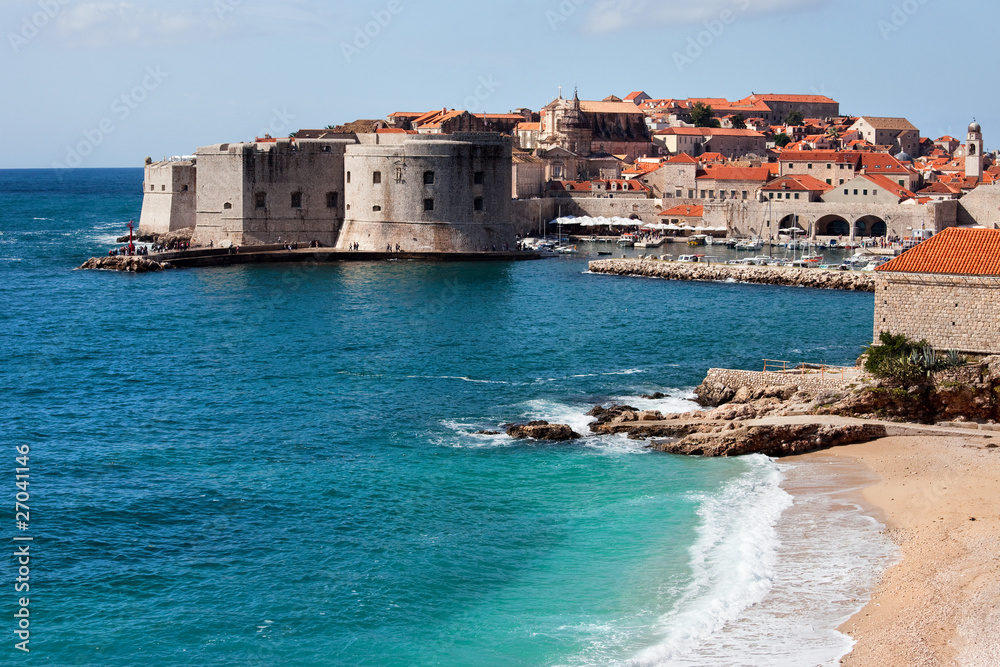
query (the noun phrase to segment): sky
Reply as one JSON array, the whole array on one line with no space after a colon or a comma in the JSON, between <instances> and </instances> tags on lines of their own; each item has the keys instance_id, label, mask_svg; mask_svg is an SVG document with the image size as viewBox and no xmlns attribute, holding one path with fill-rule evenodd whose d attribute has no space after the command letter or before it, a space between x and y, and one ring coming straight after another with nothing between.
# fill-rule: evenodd
<instances>
[{"instance_id":1,"label":"sky","mask_svg":"<svg viewBox=\"0 0 1000 667\"><path fill-rule=\"evenodd\" d=\"M963 139L974 116L983 126L987 149L1000 134L1000 86L995 86L995 26L1000 24L1000 2L981 0L515 0L504 2L457 0L105 0L0 0L0 168L87 168L141 166L146 158L190 154L201 145L249 140L266 132L274 136L402 111L424 111L445 107L497 114L525 106L537 111L560 93L596 100L641 89L655 98L719 97L734 100L755 93L822 94L840 101L843 114L906 117L931 139L947 134Z\"/></svg>"}]
</instances>

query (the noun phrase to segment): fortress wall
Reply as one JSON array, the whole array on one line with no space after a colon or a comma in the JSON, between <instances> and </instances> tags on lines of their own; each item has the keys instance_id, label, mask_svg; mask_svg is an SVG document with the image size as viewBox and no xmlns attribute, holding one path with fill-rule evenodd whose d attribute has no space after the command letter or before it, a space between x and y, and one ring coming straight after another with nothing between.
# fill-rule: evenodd
<instances>
[{"instance_id":1,"label":"fortress wall","mask_svg":"<svg viewBox=\"0 0 1000 667\"><path fill-rule=\"evenodd\" d=\"M849 381L829 376L821 379L818 374L803 375L769 372L760 372L714 368L709 370L704 383L709 384L719 383L736 391L744 387L752 389L793 385L798 385L800 389L815 391L826 389L845 389L847 384L858 381L854 379Z\"/></svg>"},{"instance_id":2,"label":"fortress wall","mask_svg":"<svg viewBox=\"0 0 1000 667\"><path fill-rule=\"evenodd\" d=\"M958 225L979 225L989 228L1000 228L1000 187L993 185L983 185L978 187L970 193L964 196L957 202L958 210Z\"/></svg>"},{"instance_id":3,"label":"fortress wall","mask_svg":"<svg viewBox=\"0 0 1000 667\"><path fill-rule=\"evenodd\" d=\"M226 144L199 150L198 226L193 241L197 245L217 245L226 241L239 245L295 242L306 244L316 241L328 247L336 243L344 218L343 157L346 146L354 143L353 139L291 141L284 139L271 144Z\"/></svg>"},{"instance_id":4,"label":"fortress wall","mask_svg":"<svg viewBox=\"0 0 1000 667\"><path fill-rule=\"evenodd\" d=\"M902 273L876 271L874 336L877 341L881 332L903 334L914 340L926 339L936 350L955 349L964 352L994 354L1000 352L1000 287L999 278Z\"/></svg>"},{"instance_id":5,"label":"fortress wall","mask_svg":"<svg viewBox=\"0 0 1000 667\"><path fill-rule=\"evenodd\" d=\"M337 247L347 249L356 242L361 250L384 251L387 245L394 249L398 242L402 251L472 251L515 246L515 232L512 224L511 181L511 148L509 139L488 133L457 133L446 137L403 135L381 135L377 143L370 140L348 148L344 160L345 193L348 209Z\"/></svg>"},{"instance_id":6,"label":"fortress wall","mask_svg":"<svg viewBox=\"0 0 1000 667\"><path fill-rule=\"evenodd\" d=\"M195 163L191 161L165 161L145 165L143 188L144 194L139 227L139 234L163 234L176 230L196 226L196 196L197 184Z\"/></svg>"}]
</instances>

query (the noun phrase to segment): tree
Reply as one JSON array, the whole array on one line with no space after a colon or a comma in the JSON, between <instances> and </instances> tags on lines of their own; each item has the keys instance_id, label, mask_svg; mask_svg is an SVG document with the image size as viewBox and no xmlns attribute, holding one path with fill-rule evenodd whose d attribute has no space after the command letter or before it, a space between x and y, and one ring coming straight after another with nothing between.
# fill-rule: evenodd
<instances>
[{"instance_id":1,"label":"tree","mask_svg":"<svg viewBox=\"0 0 1000 667\"><path fill-rule=\"evenodd\" d=\"M791 139L787 134L783 133L779 133L774 136L775 145L780 148L785 146L790 143Z\"/></svg>"},{"instance_id":2,"label":"tree","mask_svg":"<svg viewBox=\"0 0 1000 667\"><path fill-rule=\"evenodd\" d=\"M713 115L712 107L701 102L697 102L692 106L691 113L691 118L695 127L719 127L720 123Z\"/></svg>"},{"instance_id":3,"label":"tree","mask_svg":"<svg viewBox=\"0 0 1000 667\"><path fill-rule=\"evenodd\" d=\"M744 116L741 114L737 114L731 117L732 129L746 129L746 124Z\"/></svg>"},{"instance_id":4,"label":"tree","mask_svg":"<svg viewBox=\"0 0 1000 667\"><path fill-rule=\"evenodd\" d=\"M336 128L336 126L334 125L326 125L324 129L328 130L332 130Z\"/></svg>"},{"instance_id":5,"label":"tree","mask_svg":"<svg viewBox=\"0 0 1000 667\"><path fill-rule=\"evenodd\" d=\"M787 116L784 123L788 126L800 126L804 124L804 118L801 112L797 111L791 111Z\"/></svg>"}]
</instances>

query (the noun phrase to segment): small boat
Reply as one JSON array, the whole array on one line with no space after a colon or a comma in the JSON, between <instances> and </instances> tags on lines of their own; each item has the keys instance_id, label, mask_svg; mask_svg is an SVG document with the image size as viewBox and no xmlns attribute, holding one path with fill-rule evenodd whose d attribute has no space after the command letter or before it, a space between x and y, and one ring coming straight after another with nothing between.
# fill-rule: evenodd
<instances>
[{"instance_id":1,"label":"small boat","mask_svg":"<svg viewBox=\"0 0 1000 667\"><path fill-rule=\"evenodd\" d=\"M608 251L598 251L597 255L600 256L608 256L612 255L612 252Z\"/></svg>"},{"instance_id":2,"label":"small boat","mask_svg":"<svg viewBox=\"0 0 1000 667\"><path fill-rule=\"evenodd\" d=\"M687 242L689 246L697 246L706 245L707 236L702 234L700 235L696 235L689 237Z\"/></svg>"},{"instance_id":3,"label":"small boat","mask_svg":"<svg viewBox=\"0 0 1000 667\"><path fill-rule=\"evenodd\" d=\"M639 241L635 242L635 247L640 248L654 248L662 246L665 240L661 238L659 239L646 239Z\"/></svg>"},{"instance_id":4,"label":"small boat","mask_svg":"<svg viewBox=\"0 0 1000 667\"><path fill-rule=\"evenodd\" d=\"M677 262L686 263L698 263L704 261L704 255L692 254L694 255L681 255L677 257Z\"/></svg>"},{"instance_id":5,"label":"small boat","mask_svg":"<svg viewBox=\"0 0 1000 667\"><path fill-rule=\"evenodd\" d=\"M634 234L624 234L617 240L617 245L624 247L630 247L634 246L637 240L637 236Z\"/></svg>"}]
</instances>

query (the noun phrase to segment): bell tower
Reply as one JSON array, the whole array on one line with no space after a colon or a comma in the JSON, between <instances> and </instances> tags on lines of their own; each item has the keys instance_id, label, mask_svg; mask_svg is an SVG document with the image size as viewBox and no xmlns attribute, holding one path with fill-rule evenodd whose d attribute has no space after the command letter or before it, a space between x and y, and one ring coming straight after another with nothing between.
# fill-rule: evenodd
<instances>
[{"instance_id":1,"label":"bell tower","mask_svg":"<svg viewBox=\"0 0 1000 667\"><path fill-rule=\"evenodd\" d=\"M965 174L967 178L972 178L981 179L983 174L983 166L984 162L983 151L983 139L981 126L975 121L969 126L968 137L966 143L966 159Z\"/></svg>"}]
</instances>

